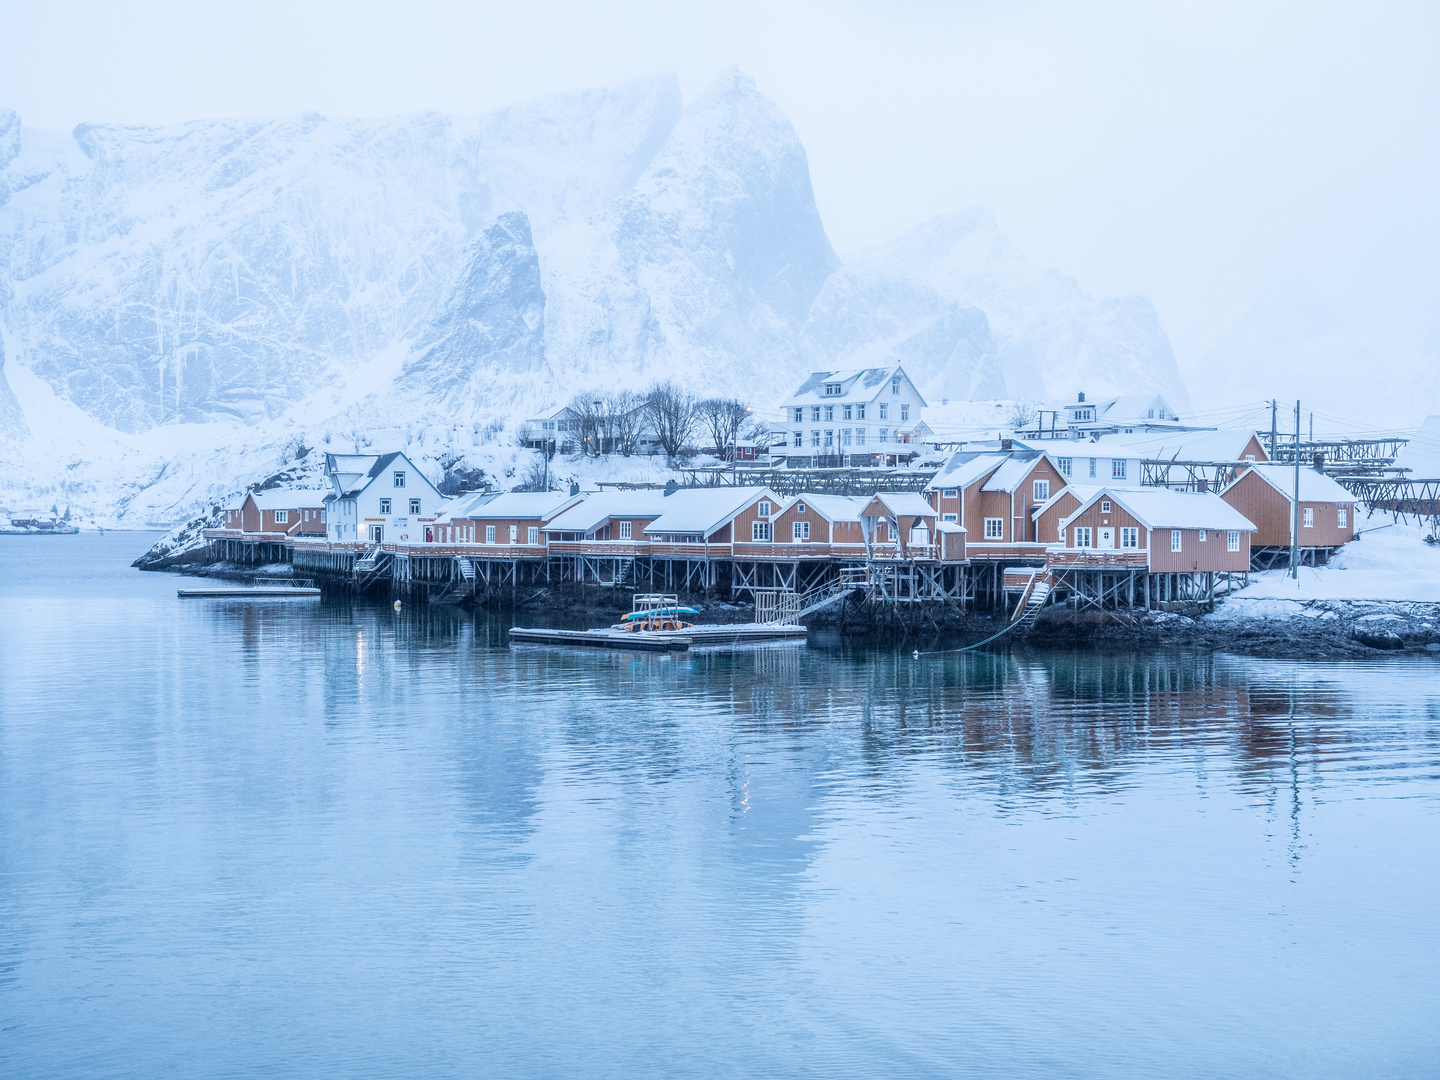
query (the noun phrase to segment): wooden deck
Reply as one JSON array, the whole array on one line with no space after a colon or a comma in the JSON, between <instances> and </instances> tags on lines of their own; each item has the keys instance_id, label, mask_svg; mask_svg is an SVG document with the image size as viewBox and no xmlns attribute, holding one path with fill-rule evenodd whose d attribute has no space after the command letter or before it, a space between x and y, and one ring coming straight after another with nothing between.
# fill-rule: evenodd
<instances>
[{"instance_id":1,"label":"wooden deck","mask_svg":"<svg viewBox=\"0 0 1440 1080\"><path fill-rule=\"evenodd\" d=\"M693 647L718 646L806 640L807 632L803 626L752 624L698 625L679 631L633 632L603 628L580 631L556 629L513 627L509 632L512 643L575 646L581 647L662 652L687 650Z\"/></svg>"}]
</instances>

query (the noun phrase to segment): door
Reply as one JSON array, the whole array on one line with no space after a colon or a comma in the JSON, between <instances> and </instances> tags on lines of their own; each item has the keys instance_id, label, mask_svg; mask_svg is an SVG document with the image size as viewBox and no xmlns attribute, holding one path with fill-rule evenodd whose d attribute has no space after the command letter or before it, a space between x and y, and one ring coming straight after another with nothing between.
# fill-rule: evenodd
<instances>
[{"instance_id":1,"label":"door","mask_svg":"<svg viewBox=\"0 0 1440 1080\"><path fill-rule=\"evenodd\" d=\"M383 542L383 525L369 525L370 543L379 544Z\"/></svg>"},{"instance_id":2,"label":"door","mask_svg":"<svg viewBox=\"0 0 1440 1080\"><path fill-rule=\"evenodd\" d=\"M1097 540L1096 548L1103 549L1113 549L1115 546L1115 540L1116 528L1112 526L1101 526L1096 530Z\"/></svg>"},{"instance_id":3,"label":"door","mask_svg":"<svg viewBox=\"0 0 1440 1080\"><path fill-rule=\"evenodd\" d=\"M426 543L434 543L434 531L432 526L425 526L424 533L424 539Z\"/></svg>"}]
</instances>

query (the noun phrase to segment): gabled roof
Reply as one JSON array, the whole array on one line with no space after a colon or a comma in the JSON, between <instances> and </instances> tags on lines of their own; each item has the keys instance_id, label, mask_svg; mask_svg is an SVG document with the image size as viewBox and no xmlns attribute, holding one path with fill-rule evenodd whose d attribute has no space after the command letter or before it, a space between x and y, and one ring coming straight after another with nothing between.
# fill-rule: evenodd
<instances>
[{"instance_id":1,"label":"gabled roof","mask_svg":"<svg viewBox=\"0 0 1440 1080\"><path fill-rule=\"evenodd\" d=\"M995 492L1013 492L1023 481L1045 455L1044 452L1028 451L1012 451L1008 456L1008 460L985 481L981 490Z\"/></svg>"},{"instance_id":2,"label":"gabled roof","mask_svg":"<svg viewBox=\"0 0 1440 1080\"><path fill-rule=\"evenodd\" d=\"M1357 501L1355 496L1334 480L1310 467L1302 466L1300 470L1300 502L1327 502L1353 504ZM1273 464L1249 465L1236 481L1253 472L1288 499L1292 498L1295 488L1295 470L1293 465Z\"/></svg>"},{"instance_id":3,"label":"gabled roof","mask_svg":"<svg viewBox=\"0 0 1440 1080\"><path fill-rule=\"evenodd\" d=\"M677 490L666 498L664 512L643 531L647 534L697 534L708 535L730 520L746 506L763 497L769 497L777 507L784 501L765 487L716 487Z\"/></svg>"},{"instance_id":4,"label":"gabled roof","mask_svg":"<svg viewBox=\"0 0 1440 1080\"><path fill-rule=\"evenodd\" d=\"M586 533L612 518L652 518L664 513L666 499L663 491L650 489L604 491L590 495L580 502L548 520L543 527L544 531Z\"/></svg>"},{"instance_id":5,"label":"gabled roof","mask_svg":"<svg viewBox=\"0 0 1440 1080\"><path fill-rule=\"evenodd\" d=\"M1128 488L1103 487L1097 490L1060 523L1063 528L1102 497L1117 503L1149 529L1191 528L1221 531L1256 531L1256 526L1217 495L1213 493L1182 492L1160 487Z\"/></svg>"},{"instance_id":6,"label":"gabled roof","mask_svg":"<svg viewBox=\"0 0 1440 1080\"><path fill-rule=\"evenodd\" d=\"M520 519L537 519L544 521L580 502L584 497L561 491L527 492L481 493L465 498L457 505L450 507L436 519L437 525L460 519Z\"/></svg>"},{"instance_id":7,"label":"gabled roof","mask_svg":"<svg viewBox=\"0 0 1440 1080\"><path fill-rule=\"evenodd\" d=\"M262 492L253 492L246 498L253 498L259 510L314 508L322 507L328 491L308 489L304 490L290 489L292 490L269 490Z\"/></svg>"},{"instance_id":8,"label":"gabled roof","mask_svg":"<svg viewBox=\"0 0 1440 1080\"><path fill-rule=\"evenodd\" d=\"M1036 520L1063 498L1068 496L1083 504L1090 500L1091 496L1102 490L1101 486L1070 483L1059 489L1044 502L1036 506L1032 514L1032 519Z\"/></svg>"},{"instance_id":9,"label":"gabled roof","mask_svg":"<svg viewBox=\"0 0 1440 1080\"><path fill-rule=\"evenodd\" d=\"M440 493L417 466L402 452L393 452L382 455L326 455L326 473L338 487L341 498L354 498L362 492L378 477L388 470L397 459L403 460L409 472L419 477L421 481L435 493Z\"/></svg>"},{"instance_id":10,"label":"gabled roof","mask_svg":"<svg viewBox=\"0 0 1440 1080\"><path fill-rule=\"evenodd\" d=\"M926 487L927 491L948 488L964 488L987 476L1004 465L1010 456L1010 452L968 451L957 451Z\"/></svg>"},{"instance_id":11,"label":"gabled roof","mask_svg":"<svg viewBox=\"0 0 1440 1080\"><path fill-rule=\"evenodd\" d=\"M813 372L784 403L784 407L841 402L869 402L880 396L891 379L897 375L905 378L920 399L920 406L926 403L900 363L884 367ZM841 393L837 395L826 395L823 390L826 383L841 383Z\"/></svg>"},{"instance_id":12,"label":"gabled roof","mask_svg":"<svg viewBox=\"0 0 1440 1080\"><path fill-rule=\"evenodd\" d=\"M831 522L844 521L858 521L869 498L858 496L844 496L824 494L801 494L787 501L780 512L786 511L797 503L803 503L809 508L813 508L822 516Z\"/></svg>"},{"instance_id":13,"label":"gabled roof","mask_svg":"<svg viewBox=\"0 0 1440 1080\"><path fill-rule=\"evenodd\" d=\"M935 517L939 516L934 507L917 492L880 492L873 496L866 504L861 516L873 517L886 516L897 517L906 516Z\"/></svg>"}]
</instances>

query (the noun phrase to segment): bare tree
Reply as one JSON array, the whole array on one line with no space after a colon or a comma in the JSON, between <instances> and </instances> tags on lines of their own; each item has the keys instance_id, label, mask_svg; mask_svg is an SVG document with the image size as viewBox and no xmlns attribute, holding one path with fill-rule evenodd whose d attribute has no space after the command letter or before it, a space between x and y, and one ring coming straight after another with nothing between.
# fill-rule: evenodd
<instances>
[{"instance_id":1,"label":"bare tree","mask_svg":"<svg viewBox=\"0 0 1440 1080\"><path fill-rule=\"evenodd\" d=\"M690 441L696 429L698 419L696 399L670 381L653 386L647 396L647 409L658 440L669 459L673 461Z\"/></svg>"},{"instance_id":2,"label":"bare tree","mask_svg":"<svg viewBox=\"0 0 1440 1080\"><path fill-rule=\"evenodd\" d=\"M1013 404L1007 414L1006 418L1011 431L1020 431L1026 428L1035 421L1038 415L1038 410L1034 403L1021 401Z\"/></svg>"},{"instance_id":3,"label":"bare tree","mask_svg":"<svg viewBox=\"0 0 1440 1080\"><path fill-rule=\"evenodd\" d=\"M727 449L737 440L741 428L749 417L751 411L736 399L711 398L698 403L699 419L707 432L717 457L723 457Z\"/></svg>"},{"instance_id":4,"label":"bare tree","mask_svg":"<svg viewBox=\"0 0 1440 1080\"><path fill-rule=\"evenodd\" d=\"M602 452L602 439L605 433L605 412L603 399L599 393L590 392L577 395L568 406L573 416L571 429L574 434L577 447L582 455L599 456Z\"/></svg>"},{"instance_id":5,"label":"bare tree","mask_svg":"<svg viewBox=\"0 0 1440 1080\"><path fill-rule=\"evenodd\" d=\"M604 405L606 410L610 452L617 452L627 457L635 454L647 415L645 399L631 391L619 391L605 398Z\"/></svg>"}]
</instances>

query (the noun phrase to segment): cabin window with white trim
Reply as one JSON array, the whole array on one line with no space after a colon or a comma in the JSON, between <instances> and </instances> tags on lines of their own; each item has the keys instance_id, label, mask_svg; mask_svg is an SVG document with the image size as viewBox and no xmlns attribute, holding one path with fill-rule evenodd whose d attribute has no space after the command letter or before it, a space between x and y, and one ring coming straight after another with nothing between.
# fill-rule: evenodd
<instances>
[{"instance_id":1,"label":"cabin window with white trim","mask_svg":"<svg viewBox=\"0 0 1440 1080\"><path fill-rule=\"evenodd\" d=\"M1207 530L1201 528L1198 532L1198 540L1201 542L1207 542Z\"/></svg>"},{"instance_id":2,"label":"cabin window with white trim","mask_svg":"<svg viewBox=\"0 0 1440 1080\"><path fill-rule=\"evenodd\" d=\"M485 539L485 543L490 544L496 543L496 526L492 525L487 525L486 528Z\"/></svg>"},{"instance_id":3,"label":"cabin window with white trim","mask_svg":"<svg viewBox=\"0 0 1440 1080\"><path fill-rule=\"evenodd\" d=\"M841 445L848 446L852 445L852 429L846 428L841 430Z\"/></svg>"},{"instance_id":4,"label":"cabin window with white trim","mask_svg":"<svg viewBox=\"0 0 1440 1080\"><path fill-rule=\"evenodd\" d=\"M865 415L866 406L863 402L856 405L856 412L855 419L864 421L866 418L866 413Z\"/></svg>"},{"instance_id":5,"label":"cabin window with white trim","mask_svg":"<svg viewBox=\"0 0 1440 1080\"><path fill-rule=\"evenodd\" d=\"M1138 527L1122 527L1120 531L1121 535L1121 547L1133 549L1138 548Z\"/></svg>"},{"instance_id":6,"label":"cabin window with white trim","mask_svg":"<svg viewBox=\"0 0 1440 1080\"><path fill-rule=\"evenodd\" d=\"M393 475L393 486L396 488L402 488L406 486L406 475L404 470L399 471L395 471Z\"/></svg>"},{"instance_id":7,"label":"cabin window with white trim","mask_svg":"<svg viewBox=\"0 0 1440 1080\"><path fill-rule=\"evenodd\" d=\"M888 419L888 402L882 402L879 403L879 419L883 420ZM882 436L882 442L883 440L883 434Z\"/></svg>"},{"instance_id":8,"label":"cabin window with white trim","mask_svg":"<svg viewBox=\"0 0 1440 1080\"><path fill-rule=\"evenodd\" d=\"M953 499L958 498L959 494L958 488L946 488L941 490L941 497L947 499Z\"/></svg>"},{"instance_id":9,"label":"cabin window with white trim","mask_svg":"<svg viewBox=\"0 0 1440 1080\"><path fill-rule=\"evenodd\" d=\"M1171 548L1172 552L1178 552L1182 550L1182 530L1171 530Z\"/></svg>"},{"instance_id":10,"label":"cabin window with white trim","mask_svg":"<svg viewBox=\"0 0 1440 1080\"><path fill-rule=\"evenodd\" d=\"M772 509L770 500L760 500L757 507L757 513L762 517L769 517Z\"/></svg>"},{"instance_id":11,"label":"cabin window with white trim","mask_svg":"<svg viewBox=\"0 0 1440 1080\"><path fill-rule=\"evenodd\" d=\"M274 511L274 519L277 524L288 523L288 511L284 510Z\"/></svg>"},{"instance_id":12,"label":"cabin window with white trim","mask_svg":"<svg viewBox=\"0 0 1440 1080\"><path fill-rule=\"evenodd\" d=\"M883 444L887 442L889 434L888 428L879 428L878 441Z\"/></svg>"},{"instance_id":13,"label":"cabin window with white trim","mask_svg":"<svg viewBox=\"0 0 1440 1080\"><path fill-rule=\"evenodd\" d=\"M1348 517L1347 508L1337 508L1337 527L1345 530L1348 526Z\"/></svg>"},{"instance_id":14,"label":"cabin window with white trim","mask_svg":"<svg viewBox=\"0 0 1440 1080\"><path fill-rule=\"evenodd\" d=\"M958 515L954 513L947 513L942 515L942 521L954 523L958 523Z\"/></svg>"},{"instance_id":15,"label":"cabin window with white trim","mask_svg":"<svg viewBox=\"0 0 1440 1080\"><path fill-rule=\"evenodd\" d=\"M752 523L752 541L761 542L767 542L771 540L771 523L768 521L756 521Z\"/></svg>"},{"instance_id":16,"label":"cabin window with white trim","mask_svg":"<svg viewBox=\"0 0 1440 1080\"><path fill-rule=\"evenodd\" d=\"M515 544L518 542L518 526L512 523L509 527L509 544Z\"/></svg>"},{"instance_id":17,"label":"cabin window with white trim","mask_svg":"<svg viewBox=\"0 0 1440 1080\"><path fill-rule=\"evenodd\" d=\"M382 515L387 515L391 513L391 499L387 498L381 498L379 501L379 513Z\"/></svg>"},{"instance_id":18,"label":"cabin window with white trim","mask_svg":"<svg viewBox=\"0 0 1440 1080\"><path fill-rule=\"evenodd\" d=\"M1244 460L1248 463L1254 463L1256 459L1254 454L1246 454Z\"/></svg>"},{"instance_id":19,"label":"cabin window with white trim","mask_svg":"<svg viewBox=\"0 0 1440 1080\"><path fill-rule=\"evenodd\" d=\"M824 407L824 420L831 423L834 419L834 406L827 406Z\"/></svg>"},{"instance_id":20,"label":"cabin window with white trim","mask_svg":"<svg viewBox=\"0 0 1440 1080\"><path fill-rule=\"evenodd\" d=\"M632 523L629 521L621 521L619 524L619 538L622 540L632 540Z\"/></svg>"},{"instance_id":21,"label":"cabin window with white trim","mask_svg":"<svg viewBox=\"0 0 1440 1080\"><path fill-rule=\"evenodd\" d=\"M820 406L816 405L811 407L811 422L819 422L821 418L821 410Z\"/></svg>"},{"instance_id":22,"label":"cabin window with white trim","mask_svg":"<svg viewBox=\"0 0 1440 1080\"><path fill-rule=\"evenodd\" d=\"M853 419L853 407L849 404L842 405L842 419L848 421Z\"/></svg>"},{"instance_id":23,"label":"cabin window with white trim","mask_svg":"<svg viewBox=\"0 0 1440 1080\"><path fill-rule=\"evenodd\" d=\"M535 546L539 544L539 526L532 526L528 528L528 545ZM627 521L626 525L630 524Z\"/></svg>"},{"instance_id":24,"label":"cabin window with white trim","mask_svg":"<svg viewBox=\"0 0 1440 1080\"><path fill-rule=\"evenodd\" d=\"M409 513L413 515L419 515L421 512L421 499L411 499L409 502Z\"/></svg>"},{"instance_id":25,"label":"cabin window with white trim","mask_svg":"<svg viewBox=\"0 0 1440 1080\"><path fill-rule=\"evenodd\" d=\"M987 539L1003 539L1003 518L987 518L984 519L984 537Z\"/></svg>"},{"instance_id":26,"label":"cabin window with white trim","mask_svg":"<svg viewBox=\"0 0 1440 1080\"><path fill-rule=\"evenodd\" d=\"M804 411L803 407L795 407L793 410L795 422L803 422L804 418Z\"/></svg>"},{"instance_id":27,"label":"cabin window with white trim","mask_svg":"<svg viewBox=\"0 0 1440 1080\"><path fill-rule=\"evenodd\" d=\"M900 386L901 380L898 376L892 378L891 387L892 395L898 395L900 392Z\"/></svg>"},{"instance_id":28,"label":"cabin window with white trim","mask_svg":"<svg viewBox=\"0 0 1440 1080\"><path fill-rule=\"evenodd\" d=\"M839 396L842 392L842 383L825 383L825 392L826 396Z\"/></svg>"},{"instance_id":29,"label":"cabin window with white trim","mask_svg":"<svg viewBox=\"0 0 1440 1080\"><path fill-rule=\"evenodd\" d=\"M1121 458L1119 459L1112 459L1112 479L1126 479L1127 464L1125 459Z\"/></svg>"},{"instance_id":30,"label":"cabin window with white trim","mask_svg":"<svg viewBox=\"0 0 1440 1080\"><path fill-rule=\"evenodd\" d=\"M821 433L818 429L811 432L811 443L812 447L819 447L821 444Z\"/></svg>"},{"instance_id":31,"label":"cabin window with white trim","mask_svg":"<svg viewBox=\"0 0 1440 1080\"><path fill-rule=\"evenodd\" d=\"M806 513L806 505L802 502L796 504L796 512L800 514Z\"/></svg>"},{"instance_id":32,"label":"cabin window with white trim","mask_svg":"<svg viewBox=\"0 0 1440 1080\"><path fill-rule=\"evenodd\" d=\"M909 419L910 408L909 404L905 404L901 403L901 414L900 418L902 422L908 421Z\"/></svg>"},{"instance_id":33,"label":"cabin window with white trim","mask_svg":"<svg viewBox=\"0 0 1440 1080\"><path fill-rule=\"evenodd\" d=\"M1064 457L1055 459L1058 471L1065 477L1069 477L1072 475L1073 463L1073 459L1068 457Z\"/></svg>"},{"instance_id":34,"label":"cabin window with white trim","mask_svg":"<svg viewBox=\"0 0 1440 1080\"><path fill-rule=\"evenodd\" d=\"M1303 528L1314 528L1314 507L1305 507L1303 510Z\"/></svg>"},{"instance_id":35,"label":"cabin window with white trim","mask_svg":"<svg viewBox=\"0 0 1440 1080\"><path fill-rule=\"evenodd\" d=\"M1048 479L1033 481L1033 489L1032 493L1034 502L1045 502L1050 496Z\"/></svg>"},{"instance_id":36,"label":"cabin window with white trim","mask_svg":"<svg viewBox=\"0 0 1440 1080\"><path fill-rule=\"evenodd\" d=\"M1233 552L1240 551L1240 531L1232 530L1227 532L1227 550Z\"/></svg>"},{"instance_id":37,"label":"cabin window with white trim","mask_svg":"<svg viewBox=\"0 0 1440 1080\"><path fill-rule=\"evenodd\" d=\"M804 445L804 432L798 430L794 432L794 445L798 448Z\"/></svg>"},{"instance_id":38,"label":"cabin window with white trim","mask_svg":"<svg viewBox=\"0 0 1440 1080\"><path fill-rule=\"evenodd\" d=\"M1074 527L1074 542L1073 546L1078 549L1083 548L1087 549L1092 547L1092 531L1090 527Z\"/></svg>"},{"instance_id":39,"label":"cabin window with white trim","mask_svg":"<svg viewBox=\"0 0 1440 1080\"><path fill-rule=\"evenodd\" d=\"M797 521L793 523L792 533L792 537L795 542L809 541L810 533L810 523L807 521Z\"/></svg>"},{"instance_id":40,"label":"cabin window with white trim","mask_svg":"<svg viewBox=\"0 0 1440 1080\"><path fill-rule=\"evenodd\" d=\"M1111 513L1111 502L1108 500L1102 500L1100 507L1102 513L1107 514Z\"/></svg>"},{"instance_id":41,"label":"cabin window with white trim","mask_svg":"<svg viewBox=\"0 0 1440 1080\"><path fill-rule=\"evenodd\" d=\"M859 427L855 429L855 444L858 446L864 446L866 443L866 429L863 427Z\"/></svg>"},{"instance_id":42,"label":"cabin window with white trim","mask_svg":"<svg viewBox=\"0 0 1440 1080\"><path fill-rule=\"evenodd\" d=\"M834 429L826 429L824 433L824 446L827 448L832 448L834 444Z\"/></svg>"}]
</instances>

